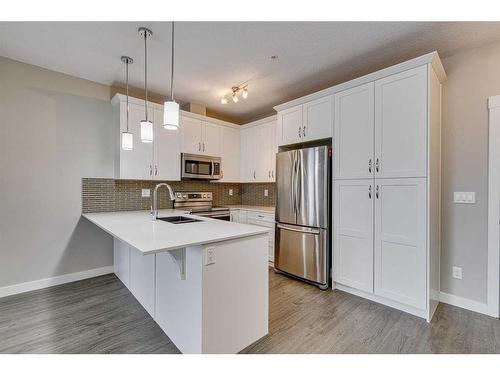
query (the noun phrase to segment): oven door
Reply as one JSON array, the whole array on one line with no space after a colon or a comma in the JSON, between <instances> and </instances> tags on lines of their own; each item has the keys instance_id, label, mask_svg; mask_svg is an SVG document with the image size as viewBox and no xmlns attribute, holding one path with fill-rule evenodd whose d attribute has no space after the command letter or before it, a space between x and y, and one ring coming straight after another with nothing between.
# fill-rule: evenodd
<instances>
[{"instance_id":1,"label":"oven door","mask_svg":"<svg viewBox=\"0 0 500 375\"><path fill-rule=\"evenodd\" d=\"M221 178L221 157L211 157L202 155L188 154L183 153L181 159L181 177L185 179L206 179L213 180Z\"/></svg>"}]
</instances>

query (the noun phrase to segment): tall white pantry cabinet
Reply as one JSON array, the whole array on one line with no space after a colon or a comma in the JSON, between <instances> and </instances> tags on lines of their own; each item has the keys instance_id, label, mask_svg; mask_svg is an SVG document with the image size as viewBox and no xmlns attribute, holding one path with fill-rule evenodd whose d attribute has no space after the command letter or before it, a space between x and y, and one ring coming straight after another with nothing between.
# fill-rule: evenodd
<instances>
[{"instance_id":1,"label":"tall white pantry cabinet","mask_svg":"<svg viewBox=\"0 0 500 375\"><path fill-rule=\"evenodd\" d=\"M438 304L439 296L441 157L441 83L446 77L437 53L433 53L370 75L373 80L359 79L345 89L334 93L333 172L333 287L400 309L430 321Z\"/></svg>"}]
</instances>

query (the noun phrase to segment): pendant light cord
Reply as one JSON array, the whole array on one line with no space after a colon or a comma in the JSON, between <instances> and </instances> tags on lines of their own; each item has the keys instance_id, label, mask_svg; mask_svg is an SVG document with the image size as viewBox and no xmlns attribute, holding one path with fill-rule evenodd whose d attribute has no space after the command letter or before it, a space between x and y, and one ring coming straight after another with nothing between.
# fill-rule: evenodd
<instances>
[{"instance_id":1,"label":"pendant light cord","mask_svg":"<svg viewBox=\"0 0 500 375\"><path fill-rule=\"evenodd\" d=\"M148 121L147 101L148 101L147 81L147 30L144 30L144 41L145 61L145 111L146 121Z\"/></svg>"},{"instance_id":2,"label":"pendant light cord","mask_svg":"<svg viewBox=\"0 0 500 375\"><path fill-rule=\"evenodd\" d=\"M129 131L129 82L129 61L127 57L126 64L126 88L127 102L126 100L127 108L127 134Z\"/></svg>"},{"instance_id":3,"label":"pendant light cord","mask_svg":"<svg viewBox=\"0 0 500 375\"><path fill-rule=\"evenodd\" d=\"M174 101L173 81L174 79L174 21L172 21L172 36L171 34L172 39L171 43L172 47L171 54L171 81L170 86L171 96L171 100Z\"/></svg>"}]
</instances>

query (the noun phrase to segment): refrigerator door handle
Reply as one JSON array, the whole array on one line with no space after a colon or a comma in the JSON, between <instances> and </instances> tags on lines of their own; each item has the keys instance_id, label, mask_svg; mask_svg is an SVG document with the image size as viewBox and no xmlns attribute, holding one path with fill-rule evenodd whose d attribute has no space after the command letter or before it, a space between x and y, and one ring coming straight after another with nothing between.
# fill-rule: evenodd
<instances>
[{"instance_id":1,"label":"refrigerator door handle","mask_svg":"<svg viewBox=\"0 0 500 375\"><path fill-rule=\"evenodd\" d=\"M297 209L296 207L297 214L299 214L301 205L302 185L303 180L302 175L302 167L301 158L300 156L301 152L300 149L297 153L297 178L296 185L297 189L296 198L296 203Z\"/></svg>"},{"instance_id":2,"label":"refrigerator door handle","mask_svg":"<svg viewBox=\"0 0 500 375\"><path fill-rule=\"evenodd\" d=\"M277 224L277 227L281 229L287 230L295 232L311 234L320 234L320 230L319 229L305 228L298 228L292 227L285 225L281 224Z\"/></svg>"}]
</instances>

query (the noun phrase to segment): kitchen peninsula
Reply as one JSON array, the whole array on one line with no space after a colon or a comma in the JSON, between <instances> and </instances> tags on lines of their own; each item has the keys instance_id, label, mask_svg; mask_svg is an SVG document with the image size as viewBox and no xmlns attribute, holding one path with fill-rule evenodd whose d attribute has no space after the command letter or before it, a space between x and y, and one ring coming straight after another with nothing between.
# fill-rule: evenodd
<instances>
[{"instance_id":1,"label":"kitchen peninsula","mask_svg":"<svg viewBox=\"0 0 500 375\"><path fill-rule=\"evenodd\" d=\"M174 343L182 353L236 353L268 334L268 229L261 227L229 222L190 215L181 210L159 210L159 220L152 221L147 211L92 213L82 215L87 219L114 237L114 272ZM199 221L174 224L160 219L179 216Z\"/></svg>"}]
</instances>

